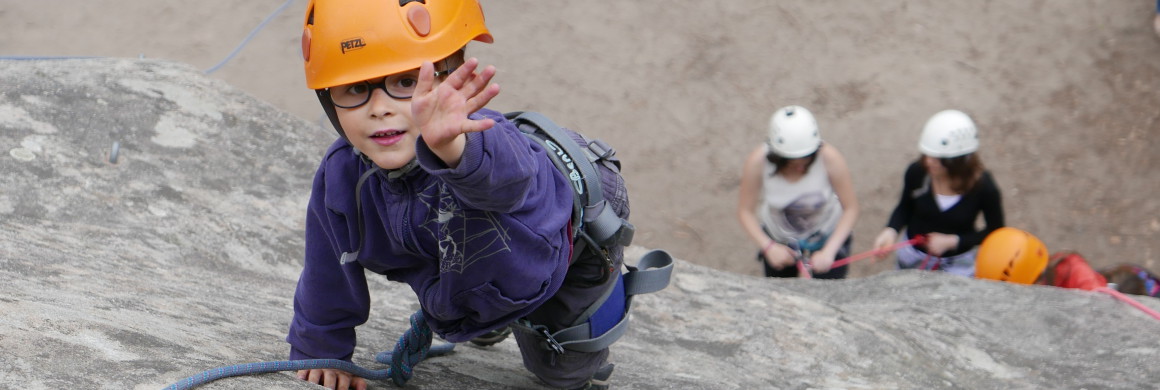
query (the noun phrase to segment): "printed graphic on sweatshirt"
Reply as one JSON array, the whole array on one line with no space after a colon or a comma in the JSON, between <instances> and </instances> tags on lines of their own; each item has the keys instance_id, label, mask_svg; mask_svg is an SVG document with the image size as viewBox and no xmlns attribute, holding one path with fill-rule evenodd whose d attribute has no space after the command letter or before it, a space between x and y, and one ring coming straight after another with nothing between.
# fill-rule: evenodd
<instances>
[{"instance_id":1,"label":"printed graphic on sweatshirt","mask_svg":"<svg viewBox=\"0 0 1160 390\"><path fill-rule=\"evenodd\" d=\"M421 192L420 200L431 210L435 210L434 216L420 226L436 239L440 253L440 272L451 272L462 273L474 263L496 254L510 252L510 235L498 221L494 213L486 211L464 211L444 183L432 183L437 187L436 191L429 187Z\"/></svg>"}]
</instances>

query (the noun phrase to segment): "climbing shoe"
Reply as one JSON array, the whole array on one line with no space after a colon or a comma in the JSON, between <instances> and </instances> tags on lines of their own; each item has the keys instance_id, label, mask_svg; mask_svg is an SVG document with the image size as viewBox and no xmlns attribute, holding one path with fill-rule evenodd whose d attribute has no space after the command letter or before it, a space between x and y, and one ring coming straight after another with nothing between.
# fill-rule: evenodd
<instances>
[{"instance_id":1,"label":"climbing shoe","mask_svg":"<svg viewBox=\"0 0 1160 390\"><path fill-rule=\"evenodd\" d=\"M595 372L590 380L584 385L573 390L606 390L610 389L610 379L615 365L610 363L603 366Z\"/></svg>"},{"instance_id":2,"label":"climbing shoe","mask_svg":"<svg viewBox=\"0 0 1160 390\"><path fill-rule=\"evenodd\" d=\"M494 330L472 339L469 341L473 344L484 347L496 344L502 341L508 337L512 331L510 327L505 327L500 329Z\"/></svg>"}]
</instances>

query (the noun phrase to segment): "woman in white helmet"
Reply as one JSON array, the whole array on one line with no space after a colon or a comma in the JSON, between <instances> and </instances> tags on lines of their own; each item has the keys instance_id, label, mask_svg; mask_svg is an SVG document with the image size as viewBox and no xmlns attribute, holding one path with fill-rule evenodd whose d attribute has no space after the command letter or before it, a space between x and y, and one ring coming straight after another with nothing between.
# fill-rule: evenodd
<instances>
[{"instance_id":1,"label":"woman in white helmet","mask_svg":"<svg viewBox=\"0 0 1160 390\"><path fill-rule=\"evenodd\" d=\"M776 111L771 118L767 142L753 150L745 161L740 188L738 219L750 238L760 249L758 256L768 277L794 277L800 275L795 263L795 254L799 249L806 257L814 277L833 279L845 278L847 266L831 269L834 259L848 256L852 239L851 233L859 212L859 207L850 174L844 158L837 148L822 142L815 117L806 109L799 106L787 106Z\"/></svg>"},{"instance_id":2,"label":"woman in white helmet","mask_svg":"<svg viewBox=\"0 0 1160 390\"><path fill-rule=\"evenodd\" d=\"M955 110L946 110L935 114L925 124L918 146L922 156L909 165L904 176L904 186L900 199L885 228L874 241L875 248L882 249L891 246L905 229L907 239L922 235L926 237L925 244L901 249L897 252L899 269L918 268L943 271L962 276L974 276L977 247L988 234L1005 225L1000 192L989 171L985 169L977 151L979 144L976 125L965 113ZM981 213L986 224L982 230L976 228L976 220Z\"/></svg>"}]
</instances>

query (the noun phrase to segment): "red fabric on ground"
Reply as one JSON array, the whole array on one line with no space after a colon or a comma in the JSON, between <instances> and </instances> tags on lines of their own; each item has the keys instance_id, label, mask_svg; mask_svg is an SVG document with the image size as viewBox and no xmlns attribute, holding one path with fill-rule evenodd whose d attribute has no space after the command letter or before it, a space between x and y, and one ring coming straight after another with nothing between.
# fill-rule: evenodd
<instances>
[{"instance_id":1,"label":"red fabric on ground","mask_svg":"<svg viewBox=\"0 0 1160 390\"><path fill-rule=\"evenodd\" d=\"M1049 267L1047 272L1053 272L1053 275L1049 275L1050 284L1057 287L1081 289L1090 291L1107 286L1107 281L1105 277L1091 267L1080 254L1073 252L1060 252L1052 255L1050 263L1055 267Z\"/></svg>"}]
</instances>

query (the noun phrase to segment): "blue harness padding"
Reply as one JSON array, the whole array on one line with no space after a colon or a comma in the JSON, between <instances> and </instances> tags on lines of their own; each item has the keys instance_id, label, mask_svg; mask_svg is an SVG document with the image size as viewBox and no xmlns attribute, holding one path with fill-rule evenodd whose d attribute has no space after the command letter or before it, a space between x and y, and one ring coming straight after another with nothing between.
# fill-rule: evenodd
<instances>
[{"instance_id":1,"label":"blue harness padding","mask_svg":"<svg viewBox=\"0 0 1160 390\"><path fill-rule=\"evenodd\" d=\"M524 318L512 324L514 329L537 334L543 338L543 347L561 354L566 350L581 352L595 352L605 349L616 341L627 331L632 298L636 295L655 292L664 289L670 282L673 266L673 258L664 250L653 250L643 255L636 267L627 267L629 271L621 275L608 291L581 315L573 326L552 333L546 326L534 324Z\"/></svg>"},{"instance_id":2,"label":"blue harness padding","mask_svg":"<svg viewBox=\"0 0 1160 390\"><path fill-rule=\"evenodd\" d=\"M590 338L597 338L612 329L626 316L628 303L624 285L624 275L621 273L614 284L610 294L603 304L598 307L588 320L590 330L589 335Z\"/></svg>"},{"instance_id":3,"label":"blue harness padding","mask_svg":"<svg viewBox=\"0 0 1160 390\"><path fill-rule=\"evenodd\" d=\"M799 250L801 251L810 253L820 251L824 246L829 237L829 234L825 234L821 232L817 232L803 239L796 240Z\"/></svg>"}]
</instances>

